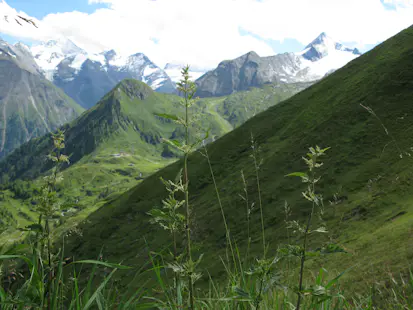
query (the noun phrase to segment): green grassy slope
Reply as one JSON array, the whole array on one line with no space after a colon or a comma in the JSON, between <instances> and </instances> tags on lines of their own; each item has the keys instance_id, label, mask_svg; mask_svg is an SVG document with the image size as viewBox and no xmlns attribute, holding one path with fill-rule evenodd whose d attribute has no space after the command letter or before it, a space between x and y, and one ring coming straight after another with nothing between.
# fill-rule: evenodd
<instances>
[{"instance_id":1,"label":"green grassy slope","mask_svg":"<svg viewBox=\"0 0 413 310\"><path fill-rule=\"evenodd\" d=\"M133 80L125 80L103 98L101 102L74 121L62 127L66 132L66 154L70 155L71 164L64 171L64 181L61 185L61 195L63 202L77 207L75 214L69 213L61 220L65 222L62 229L82 219L110 199L139 183L144 178L177 159L175 152L161 142L161 138L179 138L183 131L170 122L155 116L154 113L179 113L178 96L155 93L144 84ZM27 225L27 218L24 214L33 212L35 209L30 198L33 188L40 185L42 181L41 174L47 174L51 163L45 159L51 148L51 137L47 135L28 142L0 163L0 187L12 191L3 198L4 212L10 212L17 205L22 206L24 213L11 212L14 216L8 222L11 227L3 235L6 240L15 227ZM200 135L210 129L211 141L232 130L234 123L229 123L225 114L230 107L232 111L243 110L238 113L237 122L245 121L253 115L245 107L254 105L252 100L256 94L266 94L273 99L264 105L259 105L258 109L264 109L269 105L278 103L286 94L285 90L280 91L281 95L274 94L274 89L267 88L263 89L252 89L246 92L243 100L239 102L230 99L235 94L228 97L201 99L191 112L201 115L195 129ZM293 88L287 92L290 96L301 89ZM225 103L225 109L218 108ZM232 105L226 104L229 99Z\"/></svg>"},{"instance_id":2,"label":"green grassy slope","mask_svg":"<svg viewBox=\"0 0 413 310\"><path fill-rule=\"evenodd\" d=\"M248 91L238 92L227 97L215 107L217 112L234 127L238 127L250 118L278 103L289 98L293 95L311 86L315 82L309 82L305 83L277 84L266 84L261 87L263 88L252 88Z\"/></svg>"},{"instance_id":3,"label":"green grassy slope","mask_svg":"<svg viewBox=\"0 0 413 310\"><path fill-rule=\"evenodd\" d=\"M130 188L155 171L176 160L176 154L170 150L161 142L162 138L180 137L181 133L172 122L156 116L155 113L174 113L178 108L179 96L156 93L144 83L133 80L125 80L103 98L101 102L74 121L61 127L66 133L66 145L65 152L70 158L71 164L63 169L64 181L59 186L60 195L64 204L68 205L65 211L72 210L62 218L63 223L70 218L70 224L87 215L113 196ZM41 175L48 173L52 163L45 158L53 146L49 134L26 143L0 163L0 172L3 188L15 192L4 196L2 205L4 210L9 210L20 204L22 209L29 213L35 210L31 196L34 187L42 185ZM220 136L225 133L216 123L212 115L207 114L201 121L205 128L211 128L212 134ZM22 226L27 224L26 218L18 215L10 222L12 227L2 235L7 239L14 226ZM197 107L190 112L197 113L201 108Z\"/></svg>"},{"instance_id":4,"label":"green grassy slope","mask_svg":"<svg viewBox=\"0 0 413 310\"><path fill-rule=\"evenodd\" d=\"M272 254L280 244L287 242L283 211L286 200L293 210L292 218L303 222L310 206L301 196L304 185L297 179L284 177L288 173L306 169L301 158L310 146L331 147L321 169L322 179L318 186L325 199L328 234L318 241L330 240L340 243L349 253L332 256L326 261L312 261L314 267L324 266L334 273L355 266L343 279L344 283L352 283L352 289L362 289L389 270L395 271L405 268L413 258L412 234L413 220L413 162L408 153L413 145L411 107L413 100L413 27L410 27L306 90L254 117L238 128L208 146L212 164L231 232L242 252L246 246L246 206L237 194L242 193L241 170L246 175L250 200L257 203L258 197L252 164L250 138L251 132L260 147L260 156L263 161L260 171L266 233ZM104 245L105 259L135 265L148 259L147 251L160 249L168 240L160 229L150 224L146 212L168 195L158 178L174 179L183 162L177 162L147 178L139 185L95 212L79 227L84 236L69 239L66 250L77 257L94 257ZM189 159L191 203L194 208L195 224L193 228L195 256L205 253L202 265L215 277L224 269L217 256L225 256L225 233L206 159L195 152ZM258 206L251 215L253 239L252 250L260 249ZM359 105L370 106L388 129L388 136L378 120ZM338 190L342 201L333 208L328 203ZM131 278L124 275L121 279L127 283ZM320 245L312 243L310 249Z\"/></svg>"}]
</instances>

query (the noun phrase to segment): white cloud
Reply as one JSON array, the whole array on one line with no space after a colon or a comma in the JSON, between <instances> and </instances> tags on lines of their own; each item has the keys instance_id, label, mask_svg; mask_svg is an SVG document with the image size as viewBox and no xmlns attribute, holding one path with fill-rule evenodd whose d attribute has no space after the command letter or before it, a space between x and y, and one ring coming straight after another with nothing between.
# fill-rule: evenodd
<instances>
[{"instance_id":1,"label":"white cloud","mask_svg":"<svg viewBox=\"0 0 413 310\"><path fill-rule=\"evenodd\" d=\"M143 52L160 65L170 62L188 63L203 67L215 67L222 59L232 59L252 50L263 56L276 53L266 43L251 36L242 36L239 32L240 27L263 39L281 40L293 38L306 45L323 31L334 37L346 42L357 42L358 46L380 43L410 25L413 19L413 6L408 5L412 0L383 0L396 6L396 10L387 10L379 0L201 0L89 0L89 3L105 3L109 8L99 9L91 14L76 12L49 14L40 22L49 35L58 33L68 36L81 46L96 52L104 49L113 48L125 54ZM31 32L30 36L38 40L41 35Z\"/></svg>"}]
</instances>

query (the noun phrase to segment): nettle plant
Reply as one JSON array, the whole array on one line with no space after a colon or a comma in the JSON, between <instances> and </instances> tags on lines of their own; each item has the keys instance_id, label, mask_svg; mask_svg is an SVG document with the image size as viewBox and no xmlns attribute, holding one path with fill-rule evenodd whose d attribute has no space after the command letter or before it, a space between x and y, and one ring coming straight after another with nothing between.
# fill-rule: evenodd
<instances>
[{"instance_id":1,"label":"nettle plant","mask_svg":"<svg viewBox=\"0 0 413 310\"><path fill-rule=\"evenodd\" d=\"M345 252L342 248L335 244L326 244L314 251L308 251L308 247L309 239L313 234L318 233L324 234L328 233L323 219L324 209L323 199L322 195L316 192L316 186L321 178L316 172L323 164L320 160L320 157L325 156L326 151L330 148L321 149L319 146L314 147L310 147L306 157L303 157L308 169L306 172L294 172L286 176L295 176L301 178L302 182L306 184L306 190L302 192L304 198L311 203L311 210L307 218L307 222L303 225L295 221L288 221L288 229L292 229L294 233L300 234L303 239L301 246L296 246L290 245L285 249L280 250L287 254L292 255L299 258L300 263L298 288L296 288L297 298L296 310L300 309L302 302L303 296L311 296L313 304L318 304L334 297L342 297L340 294L333 295L330 290L333 286L344 273L344 272L324 285L323 281L326 270L321 268L317 277L316 282L313 286L304 289L303 284L305 263L308 258L316 256L320 254L327 254L341 252ZM315 216L318 216L320 226L314 229L312 227Z\"/></svg>"},{"instance_id":2,"label":"nettle plant","mask_svg":"<svg viewBox=\"0 0 413 310\"><path fill-rule=\"evenodd\" d=\"M177 294L177 298L176 302L178 307L182 307L181 290L183 287L179 279L183 277L187 279L187 285L189 301L188 305L190 309L194 309L195 305L194 288L194 282L202 276L195 271L202 257L195 261L193 260L191 239L192 213L192 209L189 203L188 157L193 151L197 149L201 142L208 138L208 133L202 139L190 139L190 128L197 120L199 115L194 114L190 116L190 108L196 103L198 98L195 97L196 87L195 83L190 80L188 65L181 70L182 77L181 81L177 84L178 91L183 95L180 102L181 105L184 109L184 116L180 117L175 115L165 114L157 114L157 116L168 119L184 127L185 132L184 137L184 141L164 139L164 142L177 149L183 154L184 167L183 168L183 175L180 173L174 182L170 181L163 181L169 193L169 197L163 201L163 210L156 208L147 213L152 217L152 222L158 223L161 227L170 231L173 239L174 247L174 262L167 266L172 269L175 274ZM177 253L176 241L177 233L185 230L186 246L186 258L177 260L183 256ZM175 199L175 193L180 192L184 195L184 199L179 201ZM185 214L177 213L181 206L185 206Z\"/></svg>"},{"instance_id":3,"label":"nettle plant","mask_svg":"<svg viewBox=\"0 0 413 310\"><path fill-rule=\"evenodd\" d=\"M86 260L74 261L73 257L64 258L64 248L59 249L52 245L57 237L52 230L52 223L57 219L62 205L57 193L56 185L64 179L60 171L62 166L69 163L68 157L61 152L65 149L64 132L60 131L52 135L53 149L48 157L54 164L50 174L44 177L44 185L38 190L37 205L37 211L39 215L38 222L30 225L21 230L28 233L27 242L8 249L0 255L0 262L6 261L13 265L20 261L26 263L27 269L20 264L16 266L22 273L18 272L21 278L11 287L4 287L2 282L0 286L0 308L5 310L24 309L87 309L96 304L101 308L105 287L117 269L129 269L129 267L95 260ZM80 288L75 267L76 264L93 264L95 269L99 265L112 269L111 273L105 278L97 289L92 293L92 283L94 276L94 271L90 274L88 283L85 289ZM67 299L66 294L72 290L72 300ZM73 273L69 272L73 267ZM105 307L109 309L114 307Z\"/></svg>"}]
</instances>

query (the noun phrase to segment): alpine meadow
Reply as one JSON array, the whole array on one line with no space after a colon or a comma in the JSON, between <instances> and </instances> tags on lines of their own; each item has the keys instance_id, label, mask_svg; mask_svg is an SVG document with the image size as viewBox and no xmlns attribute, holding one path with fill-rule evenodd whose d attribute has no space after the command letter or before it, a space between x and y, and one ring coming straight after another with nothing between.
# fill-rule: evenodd
<instances>
[{"instance_id":1,"label":"alpine meadow","mask_svg":"<svg viewBox=\"0 0 413 310\"><path fill-rule=\"evenodd\" d=\"M175 13L186 0L179 0L169 15L158 15L160 20L151 20L151 10L169 5L164 1L89 1L86 9L81 3L28 5L14 0L0 2L0 30L4 36L0 41L0 301L0 309L205 309L270 310L413 309L413 94L413 25L369 48L338 42L324 32L306 46L298 39L278 40L287 29L275 29L273 34L257 34L264 20L238 25L239 37L209 53L209 35L203 36L204 46L188 27L175 37L173 22L197 28L202 37L205 17L197 21L187 13L190 3ZM413 7L377 1L385 17L407 16ZM124 42L128 25L148 25L148 43L138 33L141 43ZM273 1L247 1L230 6L241 8L283 7ZM241 45L245 54L221 61L215 68L207 64L216 54L224 58ZM217 12L216 21L224 32L215 34L218 44L228 25L239 18L227 15L228 23L221 23L222 12ZM244 49L251 45L259 50L289 48L294 51L267 55ZM328 11L334 8L315 0L314 9ZM373 29L360 31L357 41L367 34L373 38ZM328 21L325 27L338 30L337 21ZM197 61L192 65L182 65L184 56ZM172 39L178 52L165 49ZM113 31L105 31L107 23L113 23ZM139 16L132 12L134 5L141 10ZM307 34L315 26L308 24Z\"/></svg>"}]
</instances>

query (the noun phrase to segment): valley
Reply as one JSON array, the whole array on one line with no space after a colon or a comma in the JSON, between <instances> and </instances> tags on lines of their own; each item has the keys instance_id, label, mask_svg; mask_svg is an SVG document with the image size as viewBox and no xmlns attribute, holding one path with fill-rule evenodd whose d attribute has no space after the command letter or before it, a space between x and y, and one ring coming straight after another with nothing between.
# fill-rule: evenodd
<instances>
[{"instance_id":1,"label":"valley","mask_svg":"<svg viewBox=\"0 0 413 310\"><path fill-rule=\"evenodd\" d=\"M371 29L338 28L339 18L310 23L297 20L302 29L297 34L293 26L262 32L265 13L255 25L252 18L226 16L222 35L214 26L222 20L222 11L216 10L206 33L201 31L207 19L170 6L165 16L152 9L166 4L159 0L139 5L138 16L127 1L88 1L92 14L80 11L51 13L40 20L0 2L2 36L0 43L0 309L226 309L253 310L413 309L413 169L412 104L413 66L413 26L392 28L378 45L367 49L363 36L379 41ZM324 24L346 38L342 43L323 32L311 41ZM78 29L91 16L104 17L104 23L94 18L91 28ZM270 6L267 1L257 1L248 9ZM212 35L218 38L213 50L206 44ZM195 62L193 66L182 65L184 55ZM394 15L411 8L395 5ZM134 23L153 25L132 31ZM65 16L75 16L74 23L67 27ZM390 4L380 2L377 6L388 11ZM313 5L332 12L332 6ZM193 34L187 24L199 27Z\"/></svg>"},{"instance_id":2,"label":"valley","mask_svg":"<svg viewBox=\"0 0 413 310\"><path fill-rule=\"evenodd\" d=\"M155 93L143 83L131 80L125 80L104 97L101 102L74 121L62 127L66 134L66 151L70 156L70 165L63 170L63 181L60 186L63 202L71 211L62 217L62 230L67 229L78 222L75 218L83 219L101 206L139 183L148 176L178 159L179 154L161 141L162 138L182 138L182 132L178 132L175 125L157 118L154 113L177 112L179 96ZM23 216L14 214L12 225L2 233L0 239L7 241L11 232L27 225L27 218L24 214L33 214L34 209L31 197L33 191L43 183L41 175L50 169L50 162L43 160L50 151L51 144L50 135L33 140L18 149L4 161L0 163L0 172L4 179L3 188L11 191L3 200L6 204L3 210L9 210L20 203ZM257 113L299 91L299 86L279 90L269 87L265 89L255 89L231 96L216 99L210 98L200 100L193 109L193 113L203 115L194 129L201 136L209 129L210 140L214 140L231 131L234 126L238 126ZM231 98L243 95L243 99L238 106L231 104L231 111L224 104L235 100ZM267 96L272 99L264 105L256 105L255 98L259 96ZM254 110L244 110L247 105L255 106ZM66 219L71 224L65 225Z\"/></svg>"}]
</instances>

